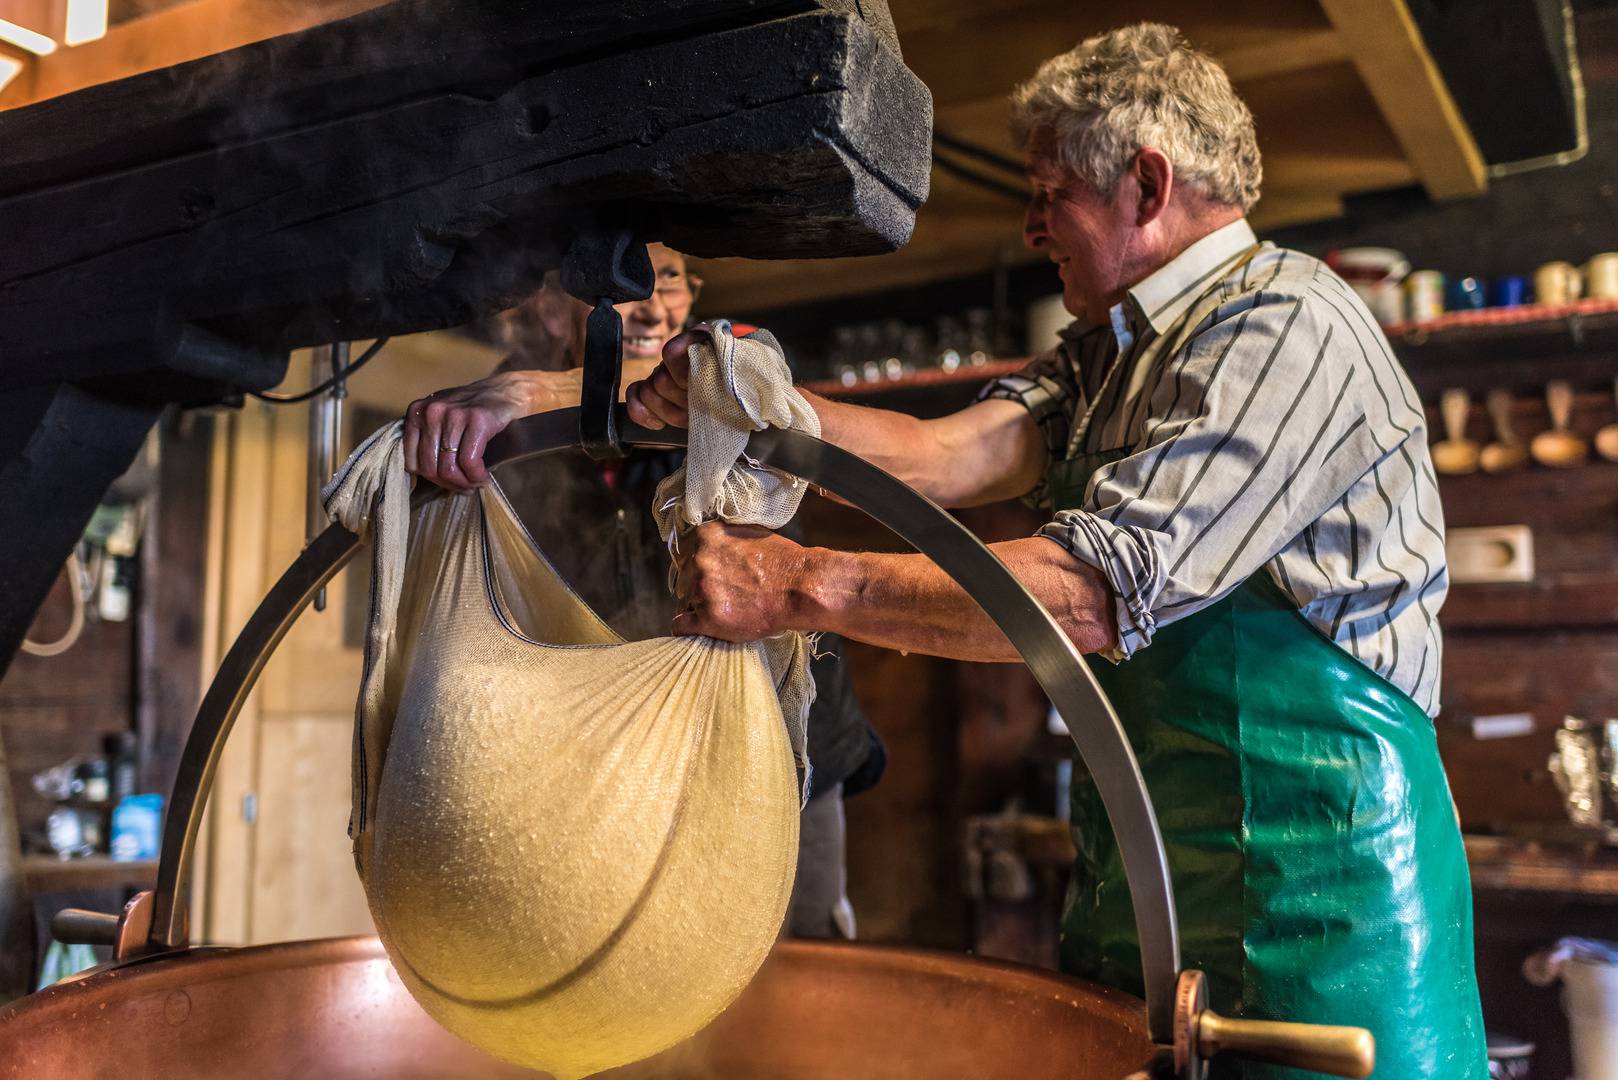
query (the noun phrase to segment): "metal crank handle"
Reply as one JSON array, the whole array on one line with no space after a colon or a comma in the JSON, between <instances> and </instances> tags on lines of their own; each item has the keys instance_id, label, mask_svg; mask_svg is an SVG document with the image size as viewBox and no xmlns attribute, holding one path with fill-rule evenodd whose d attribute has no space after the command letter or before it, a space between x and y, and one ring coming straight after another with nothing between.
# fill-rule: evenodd
<instances>
[{"instance_id":1,"label":"metal crank handle","mask_svg":"<svg viewBox=\"0 0 1618 1080\"><path fill-rule=\"evenodd\" d=\"M1319 1025L1276 1021L1230 1019L1205 1010L1198 1019L1197 1039L1199 1052L1204 1056L1227 1052L1248 1059L1359 1080L1371 1076L1375 1061L1375 1042L1370 1032L1359 1027Z\"/></svg>"},{"instance_id":2,"label":"metal crank handle","mask_svg":"<svg viewBox=\"0 0 1618 1080\"><path fill-rule=\"evenodd\" d=\"M1209 1010L1206 976L1196 969L1181 972L1176 989L1173 1056L1176 1077L1182 1080L1205 1080L1208 1059L1223 1052L1247 1059L1358 1080L1371 1076L1375 1063L1375 1042L1371 1033L1363 1028L1263 1020L1230 1019Z\"/></svg>"}]
</instances>

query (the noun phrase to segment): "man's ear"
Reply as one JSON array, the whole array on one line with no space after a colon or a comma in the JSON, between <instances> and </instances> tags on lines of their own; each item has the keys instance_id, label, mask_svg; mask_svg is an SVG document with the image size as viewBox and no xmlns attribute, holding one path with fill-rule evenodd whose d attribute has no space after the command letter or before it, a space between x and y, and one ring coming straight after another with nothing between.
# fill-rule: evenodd
<instances>
[{"instance_id":1,"label":"man's ear","mask_svg":"<svg viewBox=\"0 0 1618 1080\"><path fill-rule=\"evenodd\" d=\"M1172 196L1175 181L1172 163L1161 151L1154 147L1143 147L1136 155L1130 171L1136 181L1138 192L1135 224L1139 227L1149 224L1160 216L1166 209Z\"/></svg>"}]
</instances>

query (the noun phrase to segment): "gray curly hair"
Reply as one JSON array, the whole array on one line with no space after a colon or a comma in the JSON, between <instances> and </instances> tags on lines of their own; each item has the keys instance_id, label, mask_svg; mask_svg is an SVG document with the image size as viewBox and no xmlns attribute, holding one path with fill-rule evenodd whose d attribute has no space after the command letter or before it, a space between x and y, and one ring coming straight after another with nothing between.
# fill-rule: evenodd
<instances>
[{"instance_id":1,"label":"gray curly hair","mask_svg":"<svg viewBox=\"0 0 1618 1080\"><path fill-rule=\"evenodd\" d=\"M1249 210L1259 199L1262 169L1251 112L1235 92L1224 69L1213 58L1192 48L1177 29L1163 24L1142 23L1095 36L1042 64L1034 76L1013 91L1012 134L1023 149L1038 132L1050 132L1062 165L1098 192L1110 193L1139 150L1149 145L1162 151L1173 164L1177 178L1216 202Z\"/></svg>"}]
</instances>

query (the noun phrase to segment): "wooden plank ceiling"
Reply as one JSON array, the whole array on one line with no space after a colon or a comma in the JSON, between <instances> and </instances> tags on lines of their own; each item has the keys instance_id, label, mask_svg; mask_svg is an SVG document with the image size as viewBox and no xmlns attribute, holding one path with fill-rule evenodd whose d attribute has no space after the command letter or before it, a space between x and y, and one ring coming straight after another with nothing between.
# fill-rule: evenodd
<instances>
[{"instance_id":1,"label":"wooden plank ceiling","mask_svg":"<svg viewBox=\"0 0 1618 1080\"><path fill-rule=\"evenodd\" d=\"M1485 183L1483 162L1401 0L1250 0L1212 4L1202 0L1113 0L1107 4L1052 0L890 0L907 64L933 90L936 130L1016 158L1007 130L1007 96L1044 59L1099 31L1141 20L1170 22L1223 63L1254 114L1264 163L1264 196L1252 215L1258 229L1338 216L1344 195L1420 182L1435 199L1480 194ZM943 279L1037 258L1021 245L1021 205L934 167L931 193L908 247L892 255L815 261L706 260L704 308L742 312Z\"/></svg>"},{"instance_id":2,"label":"wooden plank ceiling","mask_svg":"<svg viewBox=\"0 0 1618 1080\"><path fill-rule=\"evenodd\" d=\"M1259 229L1340 215L1343 195L1419 183L1438 200L1478 194L1485 186L1483 162L1401 0L1112 0L1107 4L1054 0L889 0L908 65L934 94L936 130L1015 158L1007 132L1007 95L1045 59L1098 31L1140 20L1168 21L1223 62L1254 114L1265 163L1264 196L1252 216ZM708 260L700 267L708 283L703 307L737 313L960 276L1035 257L1021 246L1021 200L994 193L935 167L930 199L919 215L911 244L895 254L851 259L776 261ZM100 40L37 58L0 43L0 53L27 62L24 72L0 93L1 109L351 14L380 0L144 0L113 0L113 28ZM55 0L0 0L1 4L57 10ZM1017 187L1018 177L977 166Z\"/></svg>"}]
</instances>

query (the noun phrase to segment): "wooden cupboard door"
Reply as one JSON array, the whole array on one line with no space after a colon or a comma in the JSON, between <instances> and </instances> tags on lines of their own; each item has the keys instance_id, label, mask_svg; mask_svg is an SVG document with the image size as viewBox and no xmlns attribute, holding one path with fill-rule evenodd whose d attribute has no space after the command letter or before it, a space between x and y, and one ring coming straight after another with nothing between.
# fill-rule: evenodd
<instances>
[{"instance_id":1,"label":"wooden cupboard door","mask_svg":"<svg viewBox=\"0 0 1618 1080\"><path fill-rule=\"evenodd\" d=\"M349 753L352 737L352 716L312 714L265 717L260 728L256 839L254 847L251 936L255 942L285 941L374 932L372 922L354 863L346 830L350 807Z\"/></svg>"},{"instance_id":2,"label":"wooden cupboard door","mask_svg":"<svg viewBox=\"0 0 1618 1080\"><path fill-rule=\"evenodd\" d=\"M221 944L251 944L371 932L373 926L353 863L347 830L350 796L350 752L364 636L344 629L350 591L369 589L364 554L328 585L325 611L305 610L272 656L239 716L221 762L199 850L193 919L198 941ZM207 678L263 597L305 546L309 405L273 406L250 399L241 410L221 416L216 445L206 607ZM463 384L489 374L501 358L496 350L455 335L431 334L398 339L350 381L344 450L371 432L352 425L400 415L409 402L438 388ZM310 383L310 355L294 353L284 390L299 390Z\"/></svg>"}]
</instances>

